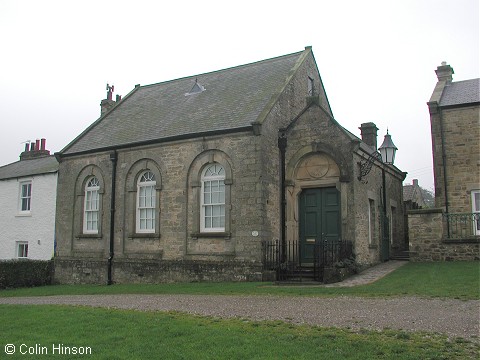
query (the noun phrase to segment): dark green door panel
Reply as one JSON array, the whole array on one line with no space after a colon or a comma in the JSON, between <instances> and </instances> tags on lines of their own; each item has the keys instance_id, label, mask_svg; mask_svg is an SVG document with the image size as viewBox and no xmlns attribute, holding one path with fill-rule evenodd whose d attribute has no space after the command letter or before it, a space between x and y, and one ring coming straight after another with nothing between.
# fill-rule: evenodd
<instances>
[{"instance_id":1,"label":"dark green door panel","mask_svg":"<svg viewBox=\"0 0 480 360\"><path fill-rule=\"evenodd\" d=\"M340 194L336 188L319 188L315 189L304 189L300 195L300 232L299 236L300 240L300 256L303 263L313 262L315 244L325 240L330 241L338 240L340 236Z\"/></svg>"}]
</instances>

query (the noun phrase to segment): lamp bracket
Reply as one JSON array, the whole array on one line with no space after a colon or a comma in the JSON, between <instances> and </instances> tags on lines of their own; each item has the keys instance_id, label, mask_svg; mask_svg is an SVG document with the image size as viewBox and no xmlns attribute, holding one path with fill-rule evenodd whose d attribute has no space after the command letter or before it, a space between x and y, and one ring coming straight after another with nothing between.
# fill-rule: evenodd
<instances>
[{"instance_id":1,"label":"lamp bracket","mask_svg":"<svg viewBox=\"0 0 480 360\"><path fill-rule=\"evenodd\" d=\"M359 162L358 163L360 169L360 173L358 177L358 180L364 182L362 183L366 183L368 182L364 179L370 172L374 162L377 160L381 163L382 163L382 159L381 154L376 151L372 152L368 158L369 159L363 159Z\"/></svg>"}]
</instances>

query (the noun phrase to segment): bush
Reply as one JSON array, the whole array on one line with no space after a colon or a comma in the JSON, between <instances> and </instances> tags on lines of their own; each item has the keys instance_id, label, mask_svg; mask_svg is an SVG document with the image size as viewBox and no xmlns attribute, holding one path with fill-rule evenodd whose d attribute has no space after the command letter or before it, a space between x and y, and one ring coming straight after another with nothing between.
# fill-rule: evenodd
<instances>
[{"instance_id":1,"label":"bush","mask_svg":"<svg viewBox=\"0 0 480 360\"><path fill-rule=\"evenodd\" d=\"M0 261L0 289L26 287L40 286L52 284L54 268L54 264L53 260L46 261L36 260L9 260L7 261Z\"/></svg>"}]
</instances>

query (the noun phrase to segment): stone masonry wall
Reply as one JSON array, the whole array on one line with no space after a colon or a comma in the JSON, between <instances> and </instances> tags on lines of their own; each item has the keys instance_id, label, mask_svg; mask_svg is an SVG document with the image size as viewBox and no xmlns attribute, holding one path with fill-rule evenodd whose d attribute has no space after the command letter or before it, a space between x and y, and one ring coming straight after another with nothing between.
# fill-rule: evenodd
<instances>
[{"instance_id":1,"label":"stone masonry wall","mask_svg":"<svg viewBox=\"0 0 480 360\"><path fill-rule=\"evenodd\" d=\"M446 232L442 209L432 209L412 210L408 212L408 221L410 245L410 260L418 262L423 261L465 261L480 260L480 244L479 239L451 240L443 239Z\"/></svg>"},{"instance_id":2,"label":"stone masonry wall","mask_svg":"<svg viewBox=\"0 0 480 360\"><path fill-rule=\"evenodd\" d=\"M188 260L152 260L118 259L113 261L113 278L116 283L150 283L193 282L258 281L262 281L262 269L260 264L251 263L240 261L210 261ZM55 263L55 283L82 284L107 284L108 264L106 260L96 260L72 258L56 258Z\"/></svg>"},{"instance_id":3,"label":"stone masonry wall","mask_svg":"<svg viewBox=\"0 0 480 360\"><path fill-rule=\"evenodd\" d=\"M445 191L440 120L443 122L443 128L446 158L447 184L449 207L449 212L454 213L472 212L470 191L480 189L480 111L478 106L442 109L430 104L431 123L435 181L435 198L437 207L445 207Z\"/></svg>"}]
</instances>

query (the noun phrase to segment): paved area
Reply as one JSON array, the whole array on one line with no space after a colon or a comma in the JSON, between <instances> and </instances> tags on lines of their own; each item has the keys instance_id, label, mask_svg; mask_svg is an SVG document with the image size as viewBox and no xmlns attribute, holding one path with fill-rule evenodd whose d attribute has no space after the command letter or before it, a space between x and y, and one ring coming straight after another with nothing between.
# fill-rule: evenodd
<instances>
[{"instance_id":1,"label":"paved area","mask_svg":"<svg viewBox=\"0 0 480 360\"><path fill-rule=\"evenodd\" d=\"M403 266L409 262L407 261L391 260L366 269L362 272L351 277L342 282L332 284L324 285L326 287L349 287L371 283L383 277L402 266Z\"/></svg>"}]
</instances>

